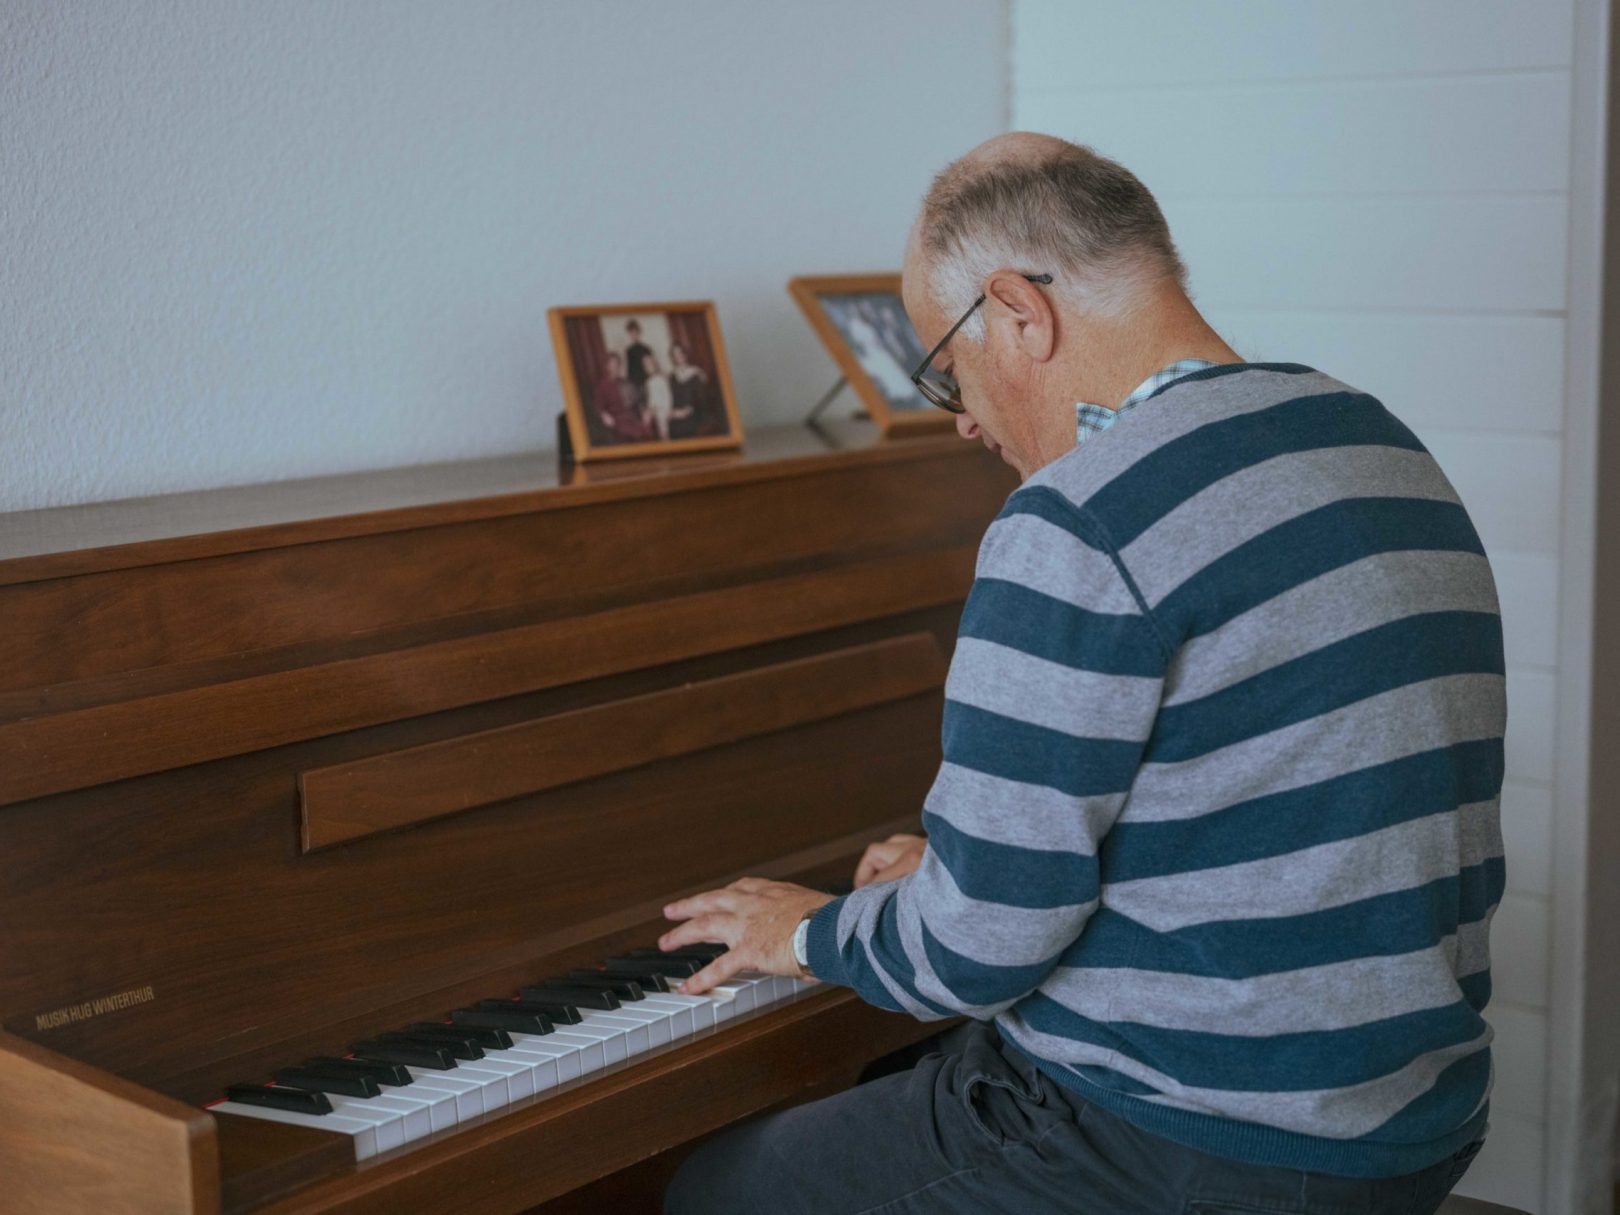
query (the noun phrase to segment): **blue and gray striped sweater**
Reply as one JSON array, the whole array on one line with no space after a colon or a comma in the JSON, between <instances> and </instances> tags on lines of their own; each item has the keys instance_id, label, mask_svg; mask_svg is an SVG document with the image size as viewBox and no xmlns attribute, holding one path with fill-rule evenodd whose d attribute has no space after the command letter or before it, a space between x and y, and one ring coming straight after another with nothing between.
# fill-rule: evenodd
<instances>
[{"instance_id":1,"label":"blue and gray striped sweater","mask_svg":"<svg viewBox=\"0 0 1620 1215\"><path fill-rule=\"evenodd\" d=\"M922 1017L987 1017L1050 1076L1146 1130L1223 1157L1353 1176L1398 1176L1449 1155L1482 1131L1490 1084L1488 923L1505 884L1498 814L1506 710L1500 617L1493 579L1478 536L1447 478L1412 433L1376 400L1302 365L1238 363L1195 372L1163 388L1126 420L1034 474L1011 496L983 540L946 687L942 764L923 809L929 846L916 873L836 899L811 921L810 969L880 1005Z\"/></svg>"}]
</instances>

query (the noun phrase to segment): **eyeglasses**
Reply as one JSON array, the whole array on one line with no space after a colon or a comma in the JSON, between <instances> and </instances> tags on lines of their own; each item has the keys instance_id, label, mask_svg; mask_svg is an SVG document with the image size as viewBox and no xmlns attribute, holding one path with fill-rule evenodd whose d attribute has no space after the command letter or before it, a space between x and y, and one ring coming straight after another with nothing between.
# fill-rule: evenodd
<instances>
[{"instance_id":1,"label":"eyeglasses","mask_svg":"<svg viewBox=\"0 0 1620 1215\"><path fill-rule=\"evenodd\" d=\"M932 379L925 379L932 362L954 335L987 298L982 292L970 307L946 333L936 346L932 349L910 377L919 392L931 403L953 414L965 413L960 388L954 377L942 372L935 372ZM1053 278L1051 274L1025 275L1028 281L1043 285L1052 283Z\"/></svg>"}]
</instances>

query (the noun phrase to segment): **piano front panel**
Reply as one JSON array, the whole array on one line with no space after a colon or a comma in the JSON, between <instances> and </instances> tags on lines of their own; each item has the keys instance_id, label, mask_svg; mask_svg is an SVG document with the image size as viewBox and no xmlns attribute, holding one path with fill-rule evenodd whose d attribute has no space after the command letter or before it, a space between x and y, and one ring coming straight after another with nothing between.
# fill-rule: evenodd
<instances>
[{"instance_id":1,"label":"piano front panel","mask_svg":"<svg viewBox=\"0 0 1620 1215\"><path fill-rule=\"evenodd\" d=\"M361 760L300 773L304 849L311 851L600 776L733 743L942 689L947 667L933 634L918 632L775 664Z\"/></svg>"},{"instance_id":2,"label":"piano front panel","mask_svg":"<svg viewBox=\"0 0 1620 1215\"><path fill-rule=\"evenodd\" d=\"M968 444L918 443L792 460L737 481L668 471L570 497L541 493L491 509L458 504L409 512L408 527L364 517L255 531L220 538L200 557L178 540L75 558L84 572L46 578L0 566L0 670L0 918L0 1029L167 1097L200 1106L236 1082L603 956L650 940L667 899L745 874L844 881L865 842L915 825L939 760L940 682L971 573L973 545L1010 487L1005 472ZM306 852L303 828L312 803L336 824L357 787L318 776L383 773L364 826ZM814 999L873 1048L923 1031L829 992ZM572 738L568 763L468 762L483 741ZM726 724L702 699L733 680L760 693L760 721ZM739 1107L788 1096L769 1076ZM861 654L910 655L901 678ZM569 736L566 715L584 713L601 731ZM666 725L636 716L647 703L667 709ZM492 1144L520 1131L521 1118L490 1132ZM783 676L808 670L838 674L832 681ZM300 775L311 774L316 802L301 797ZM410 788L394 811L386 792Z\"/></svg>"},{"instance_id":3,"label":"piano front panel","mask_svg":"<svg viewBox=\"0 0 1620 1215\"><path fill-rule=\"evenodd\" d=\"M857 563L539 622L351 656L20 719L0 724L0 749L15 760L0 772L0 805L533 691L556 687L955 601L972 566L973 550L964 547Z\"/></svg>"},{"instance_id":4,"label":"piano front panel","mask_svg":"<svg viewBox=\"0 0 1620 1215\"><path fill-rule=\"evenodd\" d=\"M579 502L558 494L513 499L511 515L284 544L204 558L148 564L135 552L126 568L0 587L6 629L0 632L0 718L129 698L142 691L217 682L234 675L309 665L325 656L391 649L436 638L670 597L684 590L743 584L777 572L976 543L985 526L984 504L1008 489L997 469L922 440L917 457L885 463L879 477L869 467L827 467L741 483L682 485L679 477L651 478L637 496ZM125 682L85 683L138 672Z\"/></svg>"},{"instance_id":5,"label":"piano front panel","mask_svg":"<svg viewBox=\"0 0 1620 1215\"><path fill-rule=\"evenodd\" d=\"M55 963L47 974L18 965L0 969L6 1029L163 1090L165 1079L211 1059L221 1067L176 1096L202 1100L233 1072L228 1061L307 1022L384 1004L456 973L479 973L479 960L517 941L532 957L547 953L548 939L601 909L654 903L778 856L892 820L898 807L919 807L938 762L939 692L924 694L517 798L316 853L302 852L297 773L462 737L761 665L767 656L755 649L378 727L120 782L115 799L87 789L0 810L0 849L31 861L7 883L6 953ZM39 1030L36 1016L83 1001L148 988L154 998L90 1019ZM773 659L800 654L811 641L831 646L930 627L927 616L767 647ZM61 889L65 873L82 876L69 895ZM937 634L949 626L948 611L931 622Z\"/></svg>"}]
</instances>

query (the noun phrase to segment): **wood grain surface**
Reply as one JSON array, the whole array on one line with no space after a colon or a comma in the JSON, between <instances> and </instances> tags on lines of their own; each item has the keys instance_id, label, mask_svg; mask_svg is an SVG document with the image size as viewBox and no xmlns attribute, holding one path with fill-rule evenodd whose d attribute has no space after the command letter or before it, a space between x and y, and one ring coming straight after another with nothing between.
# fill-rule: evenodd
<instances>
[{"instance_id":1,"label":"wood grain surface","mask_svg":"<svg viewBox=\"0 0 1620 1215\"><path fill-rule=\"evenodd\" d=\"M820 994L520 1111L357 1167L328 1140L200 1112L226 1085L654 939L667 900L749 874L816 882L845 881L866 842L915 825L939 761L941 682L980 537L1014 480L982 447L950 438L882 440L869 428L749 435L747 452L634 462L599 478L555 478L520 461L340 478L0 520L0 711L0 1167L10 1195L84 1194L82 1209L121 1211L301 1210L515 1212L616 1175L740 1116L847 1083L864 1062L928 1030L833 992ZM340 846L305 850L306 821L349 833Z\"/></svg>"}]
</instances>

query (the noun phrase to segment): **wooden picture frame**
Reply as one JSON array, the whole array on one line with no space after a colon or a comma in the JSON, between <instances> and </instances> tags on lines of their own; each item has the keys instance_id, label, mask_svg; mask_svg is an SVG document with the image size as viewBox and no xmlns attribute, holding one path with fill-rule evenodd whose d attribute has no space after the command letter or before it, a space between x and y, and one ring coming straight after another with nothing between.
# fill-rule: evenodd
<instances>
[{"instance_id":1,"label":"wooden picture frame","mask_svg":"<svg viewBox=\"0 0 1620 1215\"><path fill-rule=\"evenodd\" d=\"M906 316L901 301L901 275L897 272L850 275L794 277L787 288L871 416L884 433L933 433L955 427L954 416L927 401L910 383L909 374L927 353ZM852 297L871 297L871 304L857 314ZM880 334L870 319L890 322Z\"/></svg>"},{"instance_id":2,"label":"wooden picture frame","mask_svg":"<svg viewBox=\"0 0 1620 1215\"><path fill-rule=\"evenodd\" d=\"M714 302L701 300L559 307L548 309L548 322L563 392L567 431L576 461L599 460L741 447L744 438ZM690 376L677 374L682 365L696 369Z\"/></svg>"}]
</instances>

